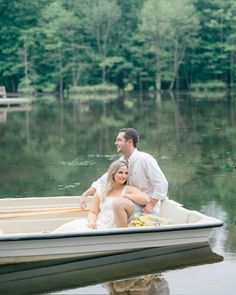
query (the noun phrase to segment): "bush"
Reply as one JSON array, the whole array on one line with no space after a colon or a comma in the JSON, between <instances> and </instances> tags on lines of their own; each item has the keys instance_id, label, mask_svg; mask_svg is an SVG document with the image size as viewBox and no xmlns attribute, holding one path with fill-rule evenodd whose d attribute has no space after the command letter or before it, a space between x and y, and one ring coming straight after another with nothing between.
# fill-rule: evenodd
<instances>
[{"instance_id":1,"label":"bush","mask_svg":"<svg viewBox=\"0 0 236 295\"><path fill-rule=\"evenodd\" d=\"M35 89L31 83L30 79L24 78L23 78L19 84L18 87L18 92L24 93L31 94L35 92Z\"/></svg>"},{"instance_id":2,"label":"bush","mask_svg":"<svg viewBox=\"0 0 236 295\"><path fill-rule=\"evenodd\" d=\"M222 81L218 80L212 80L210 81L202 82L198 82L191 84L190 90L196 92L200 92L219 91L225 91L226 89L226 83Z\"/></svg>"},{"instance_id":3,"label":"bush","mask_svg":"<svg viewBox=\"0 0 236 295\"><path fill-rule=\"evenodd\" d=\"M98 93L103 94L118 93L118 89L116 85L104 83L102 84L92 85L78 86L70 87L69 92L71 94L91 94Z\"/></svg>"}]
</instances>

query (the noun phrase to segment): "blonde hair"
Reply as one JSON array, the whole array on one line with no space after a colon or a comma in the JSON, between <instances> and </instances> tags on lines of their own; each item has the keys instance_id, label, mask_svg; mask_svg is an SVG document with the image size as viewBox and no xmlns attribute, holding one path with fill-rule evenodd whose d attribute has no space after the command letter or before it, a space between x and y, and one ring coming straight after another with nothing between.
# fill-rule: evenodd
<instances>
[{"instance_id":1,"label":"blonde hair","mask_svg":"<svg viewBox=\"0 0 236 295\"><path fill-rule=\"evenodd\" d=\"M102 190L102 197L107 197L111 193L114 188L114 176L120 168L120 167L124 166L128 167L128 163L122 160L116 160L118 161L114 161L109 167L108 172L107 170L107 175L106 182Z\"/></svg>"}]
</instances>

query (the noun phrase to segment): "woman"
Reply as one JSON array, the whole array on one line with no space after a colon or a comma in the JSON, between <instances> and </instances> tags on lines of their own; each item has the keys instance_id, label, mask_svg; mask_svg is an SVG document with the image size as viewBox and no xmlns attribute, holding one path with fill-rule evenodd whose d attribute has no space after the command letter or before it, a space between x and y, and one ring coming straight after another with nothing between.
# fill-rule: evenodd
<instances>
[{"instance_id":1,"label":"woman","mask_svg":"<svg viewBox=\"0 0 236 295\"><path fill-rule=\"evenodd\" d=\"M55 232L76 231L81 230L96 229L100 229L116 227L116 224L113 211L113 202L118 198L125 198L127 199L126 203L128 204L127 209L127 215L131 216L133 212L135 203L139 205L144 205L148 202L148 198L146 194L135 187L127 185L128 175L128 167L126 162L121 160L117 160L112 163L109 168L107 172L107 179L105 185L101 189L97 191L93 198L92 204L87 219L78 219L63 225L59 228L55 230Z\"/></svg>"},{"instance_id":2,"label":"woman","mask_svg":"<svg viewBox=\"0 0 236 295\"><path fill-rule=\"evenodd\" d=\"M94 195L93 200L92 206L88 215L88 226L94 229L96 228L107 227L111 228L116 226L113 210L113 203L116 198L124 198L129 199L125 202L128 204L127 209L127 213L130 217L134 209L134 203L140 205L144 205L148 202L148 198L146 194L135 187L127 185L128 175L128 167L126 162L121 160L117 160L112 163L108 169L106 182L103 188Z\"/></svg>"}]
</instances>

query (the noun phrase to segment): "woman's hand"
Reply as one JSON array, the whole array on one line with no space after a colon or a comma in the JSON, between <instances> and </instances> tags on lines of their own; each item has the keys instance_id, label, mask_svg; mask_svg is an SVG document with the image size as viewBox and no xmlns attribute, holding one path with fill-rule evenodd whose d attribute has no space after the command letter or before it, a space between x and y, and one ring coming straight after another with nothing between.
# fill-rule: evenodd
<instances>
[{"instance_id":1,"label":"woman's hand","mask_svg":"<svg viewBox=\"0 0 236 295\"><path fill-rule=\"evenodd\" d=\"M92 205L89 212L88 213L88 227L92 229L96 229L97 227L96 220L97 222L97 217L100 211L99 206L100 208L100 199L96 193L93 198Z\"/></svg>"},{"instance_id":2,"label":"woman's hand","mask_svg":"<svg viewBox=\"0 0 236 295\"><path fill-rule=\"evenodd\" d=\"M97 226L95 222L90 222L89 224L88 222L88 227L92 229L97 229Z\"/></svg>"}]
</instances>

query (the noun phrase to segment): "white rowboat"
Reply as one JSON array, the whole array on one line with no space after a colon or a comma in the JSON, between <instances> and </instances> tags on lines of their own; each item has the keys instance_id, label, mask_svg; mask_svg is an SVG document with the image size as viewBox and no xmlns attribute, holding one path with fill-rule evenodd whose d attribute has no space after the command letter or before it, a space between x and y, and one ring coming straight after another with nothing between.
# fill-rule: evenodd
<instances>
[{"instance_id":1,"label":"white rowboat","mask_svg":"<svg viewBox=\"0 0 236 295\"><path fill-rule=\"evenodd\" d=\"M96 257L110 254L130 252L135 250L170 246L183 245L208 242L212 229L223 225L221 221L215 218L207 216L197 211L188 210L176 202L167 198L161 203L160 217L173 220L173 224L162 225L156 224L151 226L120 228L115 228L103 230L83 231L63 233L58 233L52 232L57 228L63 224L76 218L84 217L87 213L79 210L79 197L75 196L71 197L22 198L6 199L0 199L0 265L14 263L61 259L73 257L80 258Z\"/></svg>"}]
</instances>

